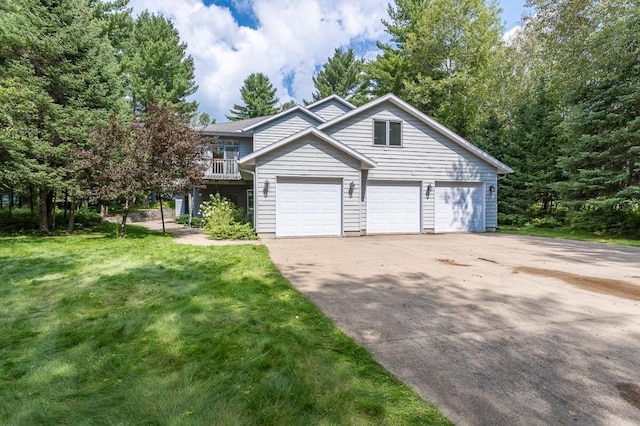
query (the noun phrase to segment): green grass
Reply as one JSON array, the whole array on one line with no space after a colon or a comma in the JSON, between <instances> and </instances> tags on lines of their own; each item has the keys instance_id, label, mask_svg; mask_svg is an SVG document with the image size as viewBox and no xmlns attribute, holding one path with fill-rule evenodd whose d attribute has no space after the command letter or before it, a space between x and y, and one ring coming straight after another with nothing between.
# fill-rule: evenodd
<instances>
[{"instance_id":1,"label":"green grass","mask_svg":"<svg viewBox=\"0 0 640 426\"><path fill-rule=\"evenodd\" d=\"M175 244L168 238L130 226L126 240L115 239L109 234L89 234L64 237L0 236L0 424L17 425L51 424L220 425L449 424L442 414L379 366L364 349L356 345L281 277L262 246L195 247Z\"/></svg>"},{"instance_id":2,"label":"green grass","mask_svg":"<svg viewBox=\"0 0 640 426\"><path fill-rule=\"evenodd\" d=\"M500 225L499 232L512 234L525 235L554 238L560 238L583 241L596 242L611 244L633 246L640 247L640 240L611 235L602 234L578 230L567 227L543 228L540 227L526 226L521 227L512 225Z\"/></svg>"}]
</instances>

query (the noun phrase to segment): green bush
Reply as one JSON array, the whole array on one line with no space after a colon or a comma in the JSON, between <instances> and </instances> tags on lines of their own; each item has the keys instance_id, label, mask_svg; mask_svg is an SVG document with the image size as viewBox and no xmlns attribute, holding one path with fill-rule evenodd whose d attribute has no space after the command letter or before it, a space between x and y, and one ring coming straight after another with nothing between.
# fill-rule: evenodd
<instances>
[{"instance_id":1,"label":"green bush","mask_svg":"<svg viewBox=\"0 0 640 426\"><path fill-rule=\"evenodd\" d=\"M501 225L507 225L524 226L529 220L529 216L522 214L514 214L498 213L498 223Z\"/></svg>"},{"instance_id":2,"label":"green bush","mask_svg":"<svg viewBox=\"0 0 640 426\"><path fill-rule=\"evenodd\" d=\"M179 224L188 225L189 223L189 214L184 214L180 215L175 218L175 222ZM191 218L191 227L202 227L204 223L203 219L200 217L195 216Z\"/></svg>"},{"instance_id":3,"label":"green bush","mask_svg":"<svg viewBox=\"0 0 640 426\"><path fill-rule=\"evenodd\" d=\"M619 235L623 235L636 237L640 236L640 214L630 208L626 209L610 207L601 207L597 208L589 208L568 214L568 219L571 227L577 229L592 232L601 232Z\"/></svg>"},{"instance_id":4,"label":"green bush","mask_svg":"<svg viewBox=\"0 0 640 426\"><path fill-rule=\"evenodd\" d=\"M0 232L12 233L16 232L33 231L38 229L38 213L37 208L32 214L29 208L14 208L9 216L9 208L4 208L0 210ZM79 230L96 227L102 223L102 218L95 210L84 207L77 210L74 221L75 229ZM63 210L56 209L55 222L55 226L54 231L64 231L67 229L69 213L68 210L66 218Z\"/></svg>"},{"instance_id":5,"label":"green bush","mask_svg":"<svg viewBox=\"0 0 640 426\"><path fill-rule=\"evenodd\" d=\"M234 223L232 224L209 227L205 226L205 231L213 240L253 240L257 238L251 225L247 223L242 224L238 223Z\"/></svg>"},{"instance_id":6,"label":"green bush","mask_svg":"<svg viewBox=\"0 0 640 426\"><path fill-rule=\"evenodd\" d=\"M228 239L255 239L256 237L252 225L246 221L246 217L244 211L236 206L229 200L217 193L210 196L210 200L202 203L200 209L204 223L205 232L212 238L217 240Z\"/></svg>"},{"instance_id":7,"label":"green bush","mask_svg":"<svg viewBox=\"0 0 640 426\"><path fill-rule=\"evenodd\" d=\"M527 224L527 226L531 226L539 228L554 228L562 225L562 221L556 217L550 216L546 216L544 217L534 218L530 220Z\"/></svg>"}]
</instances>

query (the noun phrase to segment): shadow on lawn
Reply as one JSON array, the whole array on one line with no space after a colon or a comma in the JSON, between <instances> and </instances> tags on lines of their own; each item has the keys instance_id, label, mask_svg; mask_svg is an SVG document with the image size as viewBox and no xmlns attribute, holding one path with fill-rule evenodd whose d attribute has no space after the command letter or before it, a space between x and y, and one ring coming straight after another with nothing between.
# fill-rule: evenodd
<instances>
[{"instance_id":1,"label":"shadow on lawn","mask_svg":"<svg viewBox=\"0 0 640 426\"><path fill-rule=\"evenodd\" d=\"M88 282L77 276L49 281L50 292L37 299L40 312L34 313L27 302L14 308L11 320L14 324L2 349L3 380L0 384L0 421L17 424L94 422L99 423L135 423L266 424L314 424L321 420L337 424L347 421L341 416L357 413L354 422L382 423L388 396L379 394L379 385L390 381L383 370L374 365L366 352L333 328L329 320L287 284L266 259L264 248L252 246L244 248L194 249L177 247L171 262L152 262L112 273L100 272ZM15 272L38 262L55 271L78 266L72 256L40 257L11 260ZM405 423L421 423L424 410L419 406L404 413ZM9 258L0 258L0 268L9 265ZM263 262L254 268L252 256ZM396 402L408 399L406 390ZM359 380L358 385L350 387L351 380Z\"/></svg>"}]
</instances>

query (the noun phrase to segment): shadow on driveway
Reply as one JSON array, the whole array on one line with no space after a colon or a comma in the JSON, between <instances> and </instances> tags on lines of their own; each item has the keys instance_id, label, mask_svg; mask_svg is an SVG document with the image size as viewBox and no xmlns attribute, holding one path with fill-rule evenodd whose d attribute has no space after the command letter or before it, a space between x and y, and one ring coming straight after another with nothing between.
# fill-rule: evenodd
<instances>
[{"instance_id":1,"label":"shadow on driveway","mask_svg":"<svg viewBox=\"0 0 640 426\"><path fill-rule=\"evenodd\" d=\"M640 249L571 242L515 236L465 235L406 236L303 240L299 239L265 241L274 260L284 275L343 329L369 350L381 364L427 399L435 403L457 424L554 424L609 425L640 424L640 409L623 393L640 384L640 305L638 301L595 293L574 287L558 279L514 272L514 268L526 266L619 279L640 286Z\"/></svg>"}]
</instances>

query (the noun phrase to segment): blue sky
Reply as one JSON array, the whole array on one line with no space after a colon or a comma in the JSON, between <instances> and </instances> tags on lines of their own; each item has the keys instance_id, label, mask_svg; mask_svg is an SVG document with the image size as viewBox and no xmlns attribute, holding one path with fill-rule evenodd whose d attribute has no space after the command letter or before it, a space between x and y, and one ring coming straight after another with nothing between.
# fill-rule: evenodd
<instances>
[{"instance_id":1,"label":"blue sky","mask_svg":"<svg viewBox=\"0 0 640 426\"><path fill-rule=\"evenodd\" d=\"M257 28L258 22L255 15L252 11L249 1L213 0L202 0L206 6L215 5L229 8L232 14L237 21L239 25L251 28ZM503 10L502 16L505 23L506 31L519 24L523 13L526 9L524 5L526 1L518 0L502 0L498 3Z\"/></svg>"},{"instance_id":2,"label":"blue sky","mask_svg":"<svg viewBox=\"0 0 640 426\"><path fill-rule=\"evenodd\" d=\"M129 0L135 14L146 10L164 15L172 20L195 63L198 92L191 97L199 102L201 109L222 122L233 104L241 102L239 90L243 81L250 73L261 72L267 75L276 88L281 103L293 100L300 103L311 98L313 91L312 77L337 47L353 46L357 53L368 59L374 59L377 52L376 40L385 41L388 37L381 22L387 15L387 6L390 0L359 0L355 2L340 0ZM525 9L525 0L500 0L506 31L518 24Z\"/></svg>"}]
</instances>

